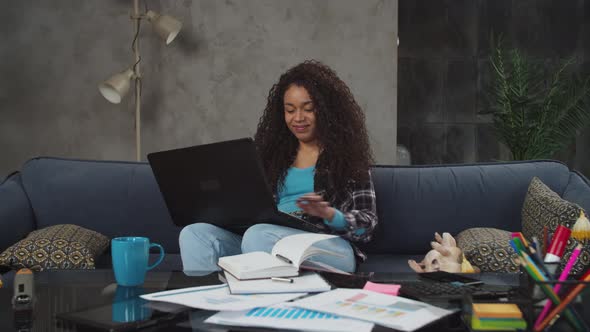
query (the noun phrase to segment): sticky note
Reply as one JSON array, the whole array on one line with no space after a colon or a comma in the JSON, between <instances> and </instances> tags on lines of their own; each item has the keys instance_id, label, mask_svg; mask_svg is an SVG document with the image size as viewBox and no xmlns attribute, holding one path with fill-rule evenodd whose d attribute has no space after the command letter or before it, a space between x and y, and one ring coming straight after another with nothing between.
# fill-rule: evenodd
<instances>
[{"instance_id":1,"label":"sticky note","mask_svg":"<svg viewBox=\"0 0 590 332\"><path fill-rule=\"evenodd\" d=\"M368 281L362 289L389 295L396 296L397 296L400 288L400 285L396 284L387 284L373 283L369 281Z\"/></svg>"},{"instance_id":2,"label":"sticky note","mask_svg":"<svg viewBox=\"0 0 590 332\"><path fill-rule=\"evenodd\" d=\"M507 318L522 318L522 313L516 304L510 303L473 303L473 311L477 316L482 317Z\"/></svg>"}]
</instances>

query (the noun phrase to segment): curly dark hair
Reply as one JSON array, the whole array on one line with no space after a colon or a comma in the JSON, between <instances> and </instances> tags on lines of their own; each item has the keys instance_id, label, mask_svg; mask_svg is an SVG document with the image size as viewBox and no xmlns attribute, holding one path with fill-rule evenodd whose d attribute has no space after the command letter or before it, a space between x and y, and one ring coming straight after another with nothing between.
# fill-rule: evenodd
<instances>
[{"instance_id":1,"label":"curly dark hair","mask_svg":"<svg viewBox=\"0 0 590 332\"><path fill-rule=\"evenodd\" d=\"M351 181L362 181L368 179L368 171L373 159L366 127L364 114L347 86L332 69L318 61L308 60L290 69L281 76L278 82L269 91L266 108L258 124L255 140L269 182L273 189L279 191L283 185L286 174L296 157L299 144L297 139L290 131L285 123L283 98L286 91L292 84L306 89L312 100L316 117L316 133L321 152L316 165L316 173L314 181L317 188L318 182L333 195L344 193Z\"/></svg>"}]
</instances>

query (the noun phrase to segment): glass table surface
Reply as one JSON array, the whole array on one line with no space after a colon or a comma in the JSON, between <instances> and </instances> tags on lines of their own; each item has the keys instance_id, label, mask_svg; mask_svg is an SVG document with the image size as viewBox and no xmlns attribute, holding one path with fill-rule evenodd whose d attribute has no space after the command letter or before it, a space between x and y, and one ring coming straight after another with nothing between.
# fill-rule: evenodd
<instances>
[{"instance_id":1,"label":"glass table surface","mask_svg":"<svg viewBox=\"0 0 590 332\"><path fill-rule=\"evenodd\" d=\"M144 284L140 287L121 287L116 284L112 270L104 269L95 270L52 270L34 273L35 299L33 311L14 310L12 303L13 291L12 281L14 272L3 275L4 287L0 289L0 331L92 331L88 326L76 325L58 318L60 314L82 311L87 309L100 308L95 315L105 315L104 319L125 322L144 321L155 311L166 310L176 310L172 318L153 326L145 326L141 331L252 331L269 329L220 326L204 323L204 320L216 312L187 308L171 308L166 309L146 307L146 301L138 295L188 287L222 284L218 272L184 272L180 271L168 272L148 271ZM362 288L367 281L392 283L418 280L416 273L392 273L370 272L347 276L325 273L321 274L336 287L353 288ZM418 331L467 331L458 314L456 314L422 328ZM488 283L504 283L519 284L519 275L485 273L477 276ZM460 304L440 303L431 304L460 309ZM377 325L373 331L392 331Z\"/></svg>"}]
</instances>

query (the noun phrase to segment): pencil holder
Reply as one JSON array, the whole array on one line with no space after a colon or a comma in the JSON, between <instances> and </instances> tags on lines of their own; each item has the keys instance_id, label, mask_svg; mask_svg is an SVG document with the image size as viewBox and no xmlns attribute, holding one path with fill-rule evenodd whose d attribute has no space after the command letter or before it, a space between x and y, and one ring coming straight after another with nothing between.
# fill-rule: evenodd
<instances>
[{"instance_id":1,"label":"pencil holder","mask_svg":"<svg viewBox=\"0 0 590 332\"><path fill-rule=\"evenodd\" d=\"M561 281L557 280L553 272L549 279L543 280L532 276L526 270L524 273L528 279L525 287L530 297L530 304L531 308L526 310L533 313L533 324L530 325L530 330L534 332L536 324L542 323L545 319L548 322L543 329L543 331L590 331L590 316L588 312L584 312L584 307L590 307L590 281L585 282L578 280L581 276L570 276L567 280ZM562 305L565 309L559 310L559 305L554 304L552 299L557 298L560 303L567 299L569 294L572 299L566 305ZM560 263L546 263L545 266L549 271L557 271ZM581 292L572 293L576 288L581 288ZM547 301L551 303L548 310L546 307ZM555 315L551 315L554 310L560 311Z\"/></svg>"},{"instance_id":2,"label":"pencil holder","mask_svg":"<svg viewBox=\"0 0 590 332\"><path fill-rule=\"evenodd\" d=\"M543 291L539 286L538 284L534 284L534 280L523 270L524 275L525 275L530 279L530 283L533 287L532 288L532 293L531 298L532 296L533 302L536 298L536 301L542 301L546 300L546 295ZM548 271L551 275L550 277L552 280L558 271L559 273L559 264L557 263L545 263L544 265Z\"/></svg>"}]
</instances>

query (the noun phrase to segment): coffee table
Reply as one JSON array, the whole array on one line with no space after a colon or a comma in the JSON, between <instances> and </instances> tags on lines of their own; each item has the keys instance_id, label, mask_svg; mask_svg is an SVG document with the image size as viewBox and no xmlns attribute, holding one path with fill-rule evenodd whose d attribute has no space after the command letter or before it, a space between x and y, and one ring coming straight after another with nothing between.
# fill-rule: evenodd
<instances>
[{"instance_id":1,"label":"coffee table","mask_svg":"<svg viewBox=\"0 0 590 332\"><path fill-rule=\"evenodd\" d=\"M117 301L116 291L117 287L112 270L104 269L100 270L65 270L47 271L35 273L35 287L36 301L33 318L30 322L31 331L87 331L88 329L65 324L55 318L58 313L70 312L110 304ZM147 293L171 289L208 285L221 284L217 272L206 273L200 272L201 276L188 276L182 272L153 272L149 271L142 289ZM147 327L144 331L203 331L212 330L216 331L255 330L259 329L237 328L206 324L202 322L213 313L196 309L189 309L168 325ZM324 276L338 287L354 287L361 288L367 280L386 282L417 281L415 273L364 273L355 275L353 278L327 274ZM4 276L5 286L0 291L0 331L19 331L15 326L14 313L11 303L13 292L11 280L11 273ZM458 314L456 314L421 329L419 331L467 331ZM493 280L507 276L500 274L481 274L482 279ZM373 331L392 331L378 325ZM449 304L438 303L445 306Z\"/></svg>"}]
</instances>

